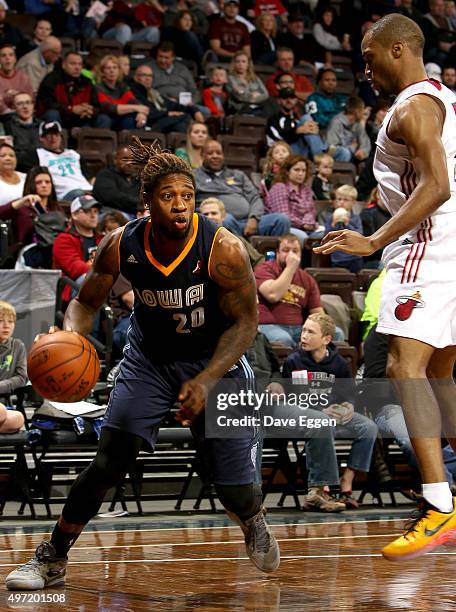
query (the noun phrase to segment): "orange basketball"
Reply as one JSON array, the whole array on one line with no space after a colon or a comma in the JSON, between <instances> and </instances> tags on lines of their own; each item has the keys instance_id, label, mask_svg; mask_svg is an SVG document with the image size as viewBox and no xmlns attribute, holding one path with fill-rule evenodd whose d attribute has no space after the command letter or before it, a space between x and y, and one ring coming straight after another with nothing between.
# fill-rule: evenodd
<instances>
[{"instance_id":1,"label":"orange basketball","mask_svg":"<svg viewBox=\"0 0 456 612\"><path fill-rule=\"evenodd\" d=\"M44 336L34 343L29 353L27 364L29 377L33 386L40 395L49 400L64 402L76 402L88 396L98 379L100 368L99 358L93 345L82 336L74 332L64 331L60 331Z\"/></svg>"}]
</instances>

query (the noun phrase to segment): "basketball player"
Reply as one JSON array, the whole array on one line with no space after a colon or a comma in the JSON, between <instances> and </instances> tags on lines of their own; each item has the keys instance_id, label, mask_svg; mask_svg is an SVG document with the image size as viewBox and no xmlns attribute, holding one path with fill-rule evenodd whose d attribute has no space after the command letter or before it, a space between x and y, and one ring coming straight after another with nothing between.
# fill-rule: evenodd
<instances>
[{"instance_id":1,"label":"basketball player","mask_svg":"<svg viewBox=\"0 0 456 612\"><path fill-rule=\"evenodd\" d=\"M388 373L399 393L408 430L419 462L423 483L423 498L420 502L418 516L407 523L404 534L382 549L384 557L391 560L404 560L424 553L456 536L456 514L454 502L444 474L441 449L442 429L452 446L456 450L456 396L452 376L456 355L456 202L455 183L456 129L456 95L438 82L427 78L422 59L424 40L421 30L412 20L397 14L391 14L376 22L362 40L362 50L366 65L366 74L383 96L395 95L396 99L385 118L378 136L374 170L381 198L393 217L371 236L364 237L354 232L342 230L329 233L315 252L331 253L337 250L366 257L386 245L383 257L387 272L382 292L378 331L390 335Z\"/></svg>"},{"instance_id":2,"label":"basketball player","mask_svg":"<svg viewBox=\"0 0 456 612\"><path fill-rule=\"evenodd\" d=\"M95 460L75 481L50 540L39 545L32 560L10 573L5 582L10 590L32 590L63 583L68 552L89 520L96 515L107 491L121 481L144 443L153 450L160 422L175 402L181 402L177 417L183 425L190 425L200 436L204 425L204 409L207 396L218 378L229 377L245 388L252 379L251 370L243 355L255 337L257 325L256 286L247 254L239 239L195 212L195 186L192 171L187 162L170 153L144 145L137 139L131 147L133 161L141 170L141 193L151 216L135 220L109 234L99 246L93 268L82 286L78 297L70 303L62 327L85 335L90 332L96 312L105 301L119 273L129 280L136 295L128 338L116 383L110 397L103 429ZM243 529L248 556L261 571L270 572L279 566L279 547L265 520L260 486L254 482L257 435L253 430L248 438L205 440L218 496L229 514Z\"/></svg>"}]
</instances>

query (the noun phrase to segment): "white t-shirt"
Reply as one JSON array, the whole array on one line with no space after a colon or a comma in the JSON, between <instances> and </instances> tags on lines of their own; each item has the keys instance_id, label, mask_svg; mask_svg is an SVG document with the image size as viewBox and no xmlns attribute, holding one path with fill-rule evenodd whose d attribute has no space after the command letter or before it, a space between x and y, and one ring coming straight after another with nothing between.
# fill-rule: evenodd
<instances>
[{"instance_id":1,"label":"white t-shirt","mask_svg":"<svg viewBox=\"0 0 456 612\"><path fill-rule=\"evenodd\" d=\"M7 183L0 179L0 206L21 198L23 196L23 192L26 174L19 172L15 172L20 178L20 182L16 184L11 184Z\"/></svg>"},{"instance_id":2,"label":"white t-shirt","mask_svg":"<svg viewBox=\"0 0 456 612\"><path fill-rule=\"evenodd\" d=\"M81 170L80 160L80 156L78 152L72 149L66 149L60 153L55 153L43 148L39 148L36 150L39 160L39 166L47 166L52 177L55 187L57 199L63 199L66 194L72 190L79 189L86 191L92 191L93 187L84 176Z\"/></svg>"}]
</instances>

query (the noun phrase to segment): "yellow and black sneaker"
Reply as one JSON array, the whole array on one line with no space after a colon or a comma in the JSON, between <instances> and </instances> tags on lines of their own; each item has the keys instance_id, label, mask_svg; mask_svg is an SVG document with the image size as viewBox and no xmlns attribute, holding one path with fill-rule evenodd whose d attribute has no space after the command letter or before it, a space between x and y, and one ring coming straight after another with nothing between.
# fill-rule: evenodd
<instances>
[{"instance_id":1,"label":"yellow and black sneaker","mask_svg":"<svg viewBox=\"0 0 456 612\"><path fill-rule=\"evenodd\" d=\"M404 525L404 534L383 548L382 553L385 558L391 561L398 561L407 560L424 554L430 551L436 547L456 538L456 513L455 498L453 498L453 511L446 513L441 512L423 498L419 498L417 514L412 516Z\"/></svg>"}]
</instances>

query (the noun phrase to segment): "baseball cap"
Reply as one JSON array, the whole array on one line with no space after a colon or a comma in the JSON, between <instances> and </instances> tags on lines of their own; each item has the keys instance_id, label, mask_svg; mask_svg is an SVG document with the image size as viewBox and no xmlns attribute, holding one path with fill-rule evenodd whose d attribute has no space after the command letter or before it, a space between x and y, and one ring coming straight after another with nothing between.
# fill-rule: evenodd
<instances>
[{"instance_id":1,"label":"baseball cap","mask_svg":"<svg viewBox=\"0 0 456 612\"><path fill-rule=\"evenodd\" d=\"M432 62L430 62L425 65L425 69L429 78L436 80L441 82L442 76L442 71L441 67L437 64Z\"/></svg>"},{"instance_id":2,"label":"baseball cap","mask_svg":"<svg viewBox=\"0 0 456 612\"><path fill-rule=\"evenodd\" d=\"M43 136L51 132L55 132L62 133L62 128L61 124L57 121L52 121L50 122L42 122L39 127L39 136Z\"/></svg>"},{"instance_id":3,"label":"baseball cap","mask_svg":"<svg viewBox=\"0 0 456 612\"><path fill-rule=\"evenodd\" d=\"M84 210L88 210L95 206L100 209L102 208L101 204L90 195L85 195L77 197L73 200L71 204L70 211L72 213L76 212L81 209Z\"/></svg>"},{"instance_id":4,"label":"baseball cap","mask_svg":"<svg viewBox=\"0 0 456 612\"><path fill-rule=\"evenodd\" d=\"M227 0L226 2L225 0L225 5L229 4L233 4L240 5L240 1L238 0Z\"/></svg>"},{"instance_id":5,"label":"baseball cap","mask_svg":"<svg viewBox=\"0 0 456 612\"><path fill-rule=\"evenodd\" d=\"M282 88L278 90L278 97L281 98L295 98L296 96L295 90L292 88Z\"/></svg>"}]
</instances>

